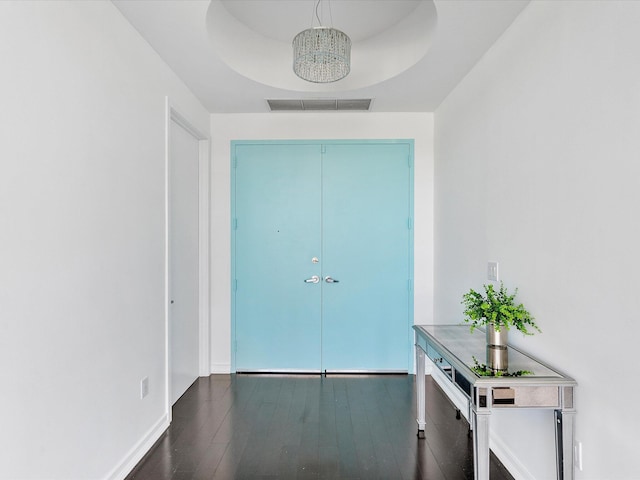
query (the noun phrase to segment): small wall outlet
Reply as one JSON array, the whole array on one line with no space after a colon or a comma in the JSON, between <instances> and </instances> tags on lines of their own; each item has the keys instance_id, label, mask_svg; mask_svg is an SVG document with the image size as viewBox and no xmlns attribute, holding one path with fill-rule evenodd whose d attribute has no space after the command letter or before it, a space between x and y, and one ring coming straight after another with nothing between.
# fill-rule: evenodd
<instances>
[{"instance_id":1,"label":"small wall outlet","mask_svg":"<svg viewBox=\"0 0 640 480\"><path fill-rule=\"evenodd\" d=\"M149 391L149 379L148 377L144 377L140 382L140 399L143 399L148 395Z\"/></svg>"},{"instance_id":2,"label":"small wall outlet","mask_svg":"<svg viewBox=\"0 0 640 480\"><path fill-rule=\"evenodd\" d=\"M493 281L499 281L499 266L498 262L488 262L488 280Z\"/></svg>"}]
</instances>

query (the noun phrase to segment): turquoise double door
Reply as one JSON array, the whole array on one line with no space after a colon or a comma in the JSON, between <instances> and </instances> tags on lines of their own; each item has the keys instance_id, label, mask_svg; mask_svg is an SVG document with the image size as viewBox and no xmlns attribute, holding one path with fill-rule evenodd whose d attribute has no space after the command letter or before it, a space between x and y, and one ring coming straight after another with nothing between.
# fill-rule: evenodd
<instances>
[{"instance_id":1,"label":"turquoise double door","mask_svg":"<svg viewBox=\"0 0 640 480\"><path fill-rule=\"evenodd\" d=\"M412 281L413 247L412 222L413 142L403 141L261 142L232 142L232 361L236 371L305 372L368 372L405 371L409 370L413 303Z\"/></svg>"}]
</instances>

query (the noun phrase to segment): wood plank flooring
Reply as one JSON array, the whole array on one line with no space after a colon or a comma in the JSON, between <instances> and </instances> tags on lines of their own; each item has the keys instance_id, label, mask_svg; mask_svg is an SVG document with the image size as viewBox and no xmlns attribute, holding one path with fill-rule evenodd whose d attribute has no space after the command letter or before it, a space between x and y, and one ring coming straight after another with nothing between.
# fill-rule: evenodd
<instances>
[{"instance_id":1,"label":"wood plank flooring","mask_svg":"<svg viewBox=\"0 0 640 480\"><path fill-rule=\"evenodd\" d=\"M171 426L126 480L166 480L236 479L240 480L311 479L457 480L473 478L472 442L466 421L455 419L455 409L431 377L427 376L426 396L427 406L426 440L416 438L414 375L336 376L238 375L214 375L198 379L174 406ZM492 453L491 480L513 479Z\"/></svg>"}]
</instances>

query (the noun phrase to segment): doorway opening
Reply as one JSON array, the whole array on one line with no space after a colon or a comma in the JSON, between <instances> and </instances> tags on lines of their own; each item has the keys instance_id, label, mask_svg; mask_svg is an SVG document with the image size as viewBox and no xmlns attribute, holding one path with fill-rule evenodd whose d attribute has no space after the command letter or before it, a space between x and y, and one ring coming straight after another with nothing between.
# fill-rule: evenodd
<instances>
[{"instance_id":1,"label":"doorway opening","mask_svg":"<svg viewBox=\"0 0 640 480\"><path fill-rule=\"evenodd\" d=\"M412 364L413 284L413 140L339 140L331 141L232 141L232 370L238 372L341 372L346 373L407 372Z\"/></svg>"},{"instance_id":2,"label":"doorway opening","mask_svg":"<svg viewBox=\"0 0 640 480\"><path fill-rule=\"evenodd\" d=\"M165 207L166 235L165 291L166 305L165 332L165 371L167 412L170 420L172 406L198 376L204 376L210 374L209 277L209 243L210 239L209 202L209 137L201 132L166 99L166 157L165 161L166 181L166 203Z\"/></svg>"}]
</instances>

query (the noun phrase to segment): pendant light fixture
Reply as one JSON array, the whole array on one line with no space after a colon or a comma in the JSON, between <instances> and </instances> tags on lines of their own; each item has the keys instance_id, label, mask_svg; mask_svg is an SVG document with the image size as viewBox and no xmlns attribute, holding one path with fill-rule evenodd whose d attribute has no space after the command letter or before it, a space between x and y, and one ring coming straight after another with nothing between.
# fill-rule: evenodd
<instances>
[{"instance_id":1,"label":"pendant light fixture","mask_svg":"<svg viewBox=\"0 0 640 480\"><path fill-rule=\"evenodd\" d=\"M329 83L337 81L347 76L350 71L351 40L345 33L332 27L323 26L318 10L322 0L318 0L315 7L315 16L318 22L318 26L313 27L313 20L311 28L304 30L296 35L293 40L293 69L296 75L304 80L315 83ZM331 16L330 4L329 11Z\"/></svg>"}]
</instances>

